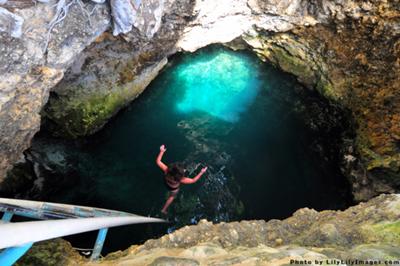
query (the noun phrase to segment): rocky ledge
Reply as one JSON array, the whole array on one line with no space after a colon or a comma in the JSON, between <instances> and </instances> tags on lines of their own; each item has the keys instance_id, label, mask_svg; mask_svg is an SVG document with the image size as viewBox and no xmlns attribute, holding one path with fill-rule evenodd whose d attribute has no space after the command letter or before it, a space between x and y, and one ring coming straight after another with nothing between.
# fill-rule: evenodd
<instances>
[{"instance_id":1,"label":"rocky ledge","mask_svg":"<svg viewBox=\"0 0 400 266\"><path fill-rule=\"evenodd\" d=\"M289 219L264 221L260 220L213 224L205 220L200 221L197 225L184 227L159 239L149 240L142 245L135 245L124 251L112 253L95 263L79 257L65 241L37 245L21 262L22 266L34 262L38 265L143 265L246 265L287 265L293 262L320 261L327 265L339 260L350 261L358 260L395 261L400 262L400 194L392 194L379 196L365 203L361 203L344 211L326 211L318 212L312 209L304 208L297 211ZM59 255L64 252L65 256Z\"/></svg>"}]
</instances>

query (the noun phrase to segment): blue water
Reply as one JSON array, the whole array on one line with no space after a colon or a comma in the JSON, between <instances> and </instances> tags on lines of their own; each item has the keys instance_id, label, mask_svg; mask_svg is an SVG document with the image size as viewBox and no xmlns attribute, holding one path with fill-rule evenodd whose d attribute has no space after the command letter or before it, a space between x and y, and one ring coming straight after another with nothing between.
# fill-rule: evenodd
<instances>
[{"instance_id":1,"label":"blue water","mask_svg":"<svg viewBox=\"0 0 400 266\"><path fill-rule=\"evenodd\" d=\"M179 65L173 73L175 77L174 81L174 86L184 88L182 99L178 100L177 107L179 111L188 114L198 111L226 122L234 123L238 122L242 113L245 112L254 101L261 88L261 82L258 76L260 72L259 66L254 64L251 59L240 54L227 51L219 51L221 52L205 55L197 56L195 60L190 60Z\"/></svg>"},{"instance_id":2,"label":"blue water","mask_svg":"<svg viewBox=\"0 0 400 266\"><path fill-rule=\"evenodd\" d=\"M132 226L111 230L105 248L106 252L125 248L132 244L169 232L182 225L196 223L203 218L217 222L245 219L286 218L299 208L308 207L318 209L341 209L349 204L349 193L346 182L340 171L335 149L341 138L341 128L329 123L329 115L337 116L328 103L303 88L292 76L279 71L257 59L254 55L244 52L236 52L218 46L204 49L195 53L175 56L139 99L117 115L102 131L91 137L75 141L69 141L52 138L44 131L35 138L31 152L41 159L43 173L48 173L40 192L29 196L38 199L115 209L143 215L161 216L160 210L167 196L162 174L155 164L160 145L165 144L167 148L164 160L168 163L179 161L185 164L188 176L194 176L205 164L210 168L203 178L196 184L183 187L168 213L169 224ZM91 247L95 234L70 238L75 246Z\"/></svg>"}]
</instances>

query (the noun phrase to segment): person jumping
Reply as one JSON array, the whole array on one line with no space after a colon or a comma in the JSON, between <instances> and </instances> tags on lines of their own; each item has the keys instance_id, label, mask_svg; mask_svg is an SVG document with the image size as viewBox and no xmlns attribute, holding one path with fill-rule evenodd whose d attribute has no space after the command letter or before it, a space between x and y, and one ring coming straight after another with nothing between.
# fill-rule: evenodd
<instances>
[{"instance_id":1,"label":"person jumping","mask_svg":"<svg viewBox=\"0 0 400 266\"><path fill-rule=\"evenodd\" d=\"M169 196L163 207L161 211L165 214L167 213L167 209L174 200L176 196L179 191L180 184L192 184L198 181L202 175L207 171L207 167L202 168L199 174L198 174L193 178L189 178L184 176L184 170L183 166L179 163L174 163L167 165L162 162L162 158L166 150L165 144L160 146L160 151L157 157L156 162L160 169L164 172L165 176L164 180L165 184L169 191Z\"/></svg>"}]
</instances>

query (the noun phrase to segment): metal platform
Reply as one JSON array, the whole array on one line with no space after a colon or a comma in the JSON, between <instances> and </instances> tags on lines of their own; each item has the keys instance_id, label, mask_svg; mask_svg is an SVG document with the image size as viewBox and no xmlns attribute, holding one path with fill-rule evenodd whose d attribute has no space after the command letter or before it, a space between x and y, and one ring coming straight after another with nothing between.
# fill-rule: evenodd
<instances>
[{"instance_id":1,"label":"metal platform","mask_svg":"<svg viewBox=\"0 0 400 266\"><path fill-rule=\"evenodd\" d=\"M0 249L6 249L0 253L0 265L4 266L11 265L22 256L36 242L64 236L86 232L95 230L99 230L90 260L96 260L100 254L109 228L119 226L140 223L154 223L165 222L165 220L154 218L141 216L125 212L84 206L14 199L0 198L0 212L4 212L0 225ZM11 219L15 215L26 217L34 219L39 219L42 221L35 221L11 223Z\"/></svg>"}]
</instances>

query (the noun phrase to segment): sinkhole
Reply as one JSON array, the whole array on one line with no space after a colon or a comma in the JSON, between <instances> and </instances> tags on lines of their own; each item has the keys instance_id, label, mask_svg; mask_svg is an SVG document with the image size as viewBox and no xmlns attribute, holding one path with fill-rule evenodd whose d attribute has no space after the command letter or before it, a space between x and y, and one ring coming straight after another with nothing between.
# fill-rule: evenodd
<instances>
[{"instance_id":1,"label":"sinkhole","mask_svg":"<svg viewBox=\"0 0 400 266\"><path fill-rule=\"evenodd\" d=\"M286 218L299 208L308 207L318 210L331 209L343 209L351 203L349 186L340 170L341 159L340 150L348 126L344 112L314 92L304 88L294 77L260 61L254 54L246 51L234 51L221 46L211 46L190 54L178 54L170 58L170 63L150 85L142 95L114 118L98 134L77 140L68 140L51 137L45 128L36 136L30 149L26 154L28 159L34 166L18 166L13 170L19 173L33 171L38 177L18 192L12 191L13 196L32 199L114 209L144 215L160 217L160 210L167 196L162 173L154 162L162 143L168 148L163 160L167 163L182 162L185 166L187 175L193 177L206 164L209 169L197 184L183 186L169 210L169 224L134 225L110 230L103 252L115 251L162 235L184 225L195 224L201 219L207 219L215 222L254 219ZM91 248L97 233L89 233L66 238L76 247ZM6 196L12 193L3 189L2 194Z\"/></svg>"}]
</instances>

